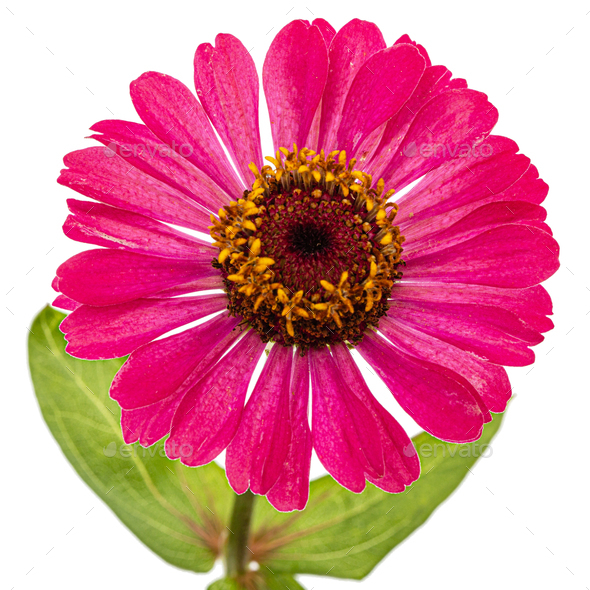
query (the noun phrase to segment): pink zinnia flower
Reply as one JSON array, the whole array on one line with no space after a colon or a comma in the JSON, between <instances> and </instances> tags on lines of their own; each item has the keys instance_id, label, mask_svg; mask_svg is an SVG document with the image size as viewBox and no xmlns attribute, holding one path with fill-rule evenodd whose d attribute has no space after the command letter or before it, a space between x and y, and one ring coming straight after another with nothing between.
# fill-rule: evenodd
<instances>
[{"instance_id":1,"label":"pink zinnia flower","mask_svg":"<svg viewBox=\"0 0 590 590\"><path fill-rule=\"evenodd\" d=\"M252 58L239 40L228 34L217 35L216 46L199 45L194 59L197 98L179 80L151 71L131 83L131 99L144 125L115 119L96 123L93 138L104 144L68 154L58 182L95 201L70 200L64 231L72 239L103 247L79 253L60 266L53 286L61 293L55 304L73 312L62 322L70 354L90 360L130 355L112 384L111 396L121 404L124 441L149 446L167 435L166 454L192 467L207 464L227 448L226 472L234 491L264 494L278 510L302 509L307 502L312 446L328 472L349 491L362 492L366 480L389 492L400 492L419 476L419 462L408 435L371 394L349 349L354 348L376 371L398 401L424 430L448 442L476 441L491 413L504 411L511 389L503 365L522 366L534 362L532 349L552 327L550 297L539 284L558 270L558 249L540 205L549 189L511 139L490 135L498 114L483 93L471 89L443 66L433 66L425 49L404 36L388 48L375 24L354 19L336 33L325 20L291 22L274 38L261 72L276 153L264 163L258 124L259 80ZM246 404L246 392L268 342L274 343ZM174 226L211 234L214 243L180 231ZM162 338L165 333L212 315L206 322ZM390 196L419 180L393 204ZM216 130L231 158L233 168L215 134Z\"/></svg>"}]
</instances>

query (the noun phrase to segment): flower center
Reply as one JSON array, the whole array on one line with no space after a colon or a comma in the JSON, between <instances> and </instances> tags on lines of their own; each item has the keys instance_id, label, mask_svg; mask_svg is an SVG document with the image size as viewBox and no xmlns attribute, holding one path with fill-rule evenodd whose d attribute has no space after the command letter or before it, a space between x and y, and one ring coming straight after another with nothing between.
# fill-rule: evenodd
<instances>
[{"instance_id":1,"label":"flower center","mask_svg":"<svg viewBox=\"0 0 590 590\"><path fill-rule=\"evenodd\" d=\"M213 264L221 271L229 301L228 309L231 315L238 315L261 335L262 340L300 346L303 350L339 342L358 344L369 327L375 326L388 309L388 299L395 280L399 280L403 237L393 224L398 206L387 202L393 191L385 192L382 179L373 188L371 175L354 169L355 159L346 164L346 152L317 153L305 148L299 151L295 145L293 153L283 148L272 158L265 158L275 166L265 165L260 172L253 163L249 166L257 178L251 190L219 211L219 219L212 215L211 235L221 252Z\"/></svg>"}]
</instances>

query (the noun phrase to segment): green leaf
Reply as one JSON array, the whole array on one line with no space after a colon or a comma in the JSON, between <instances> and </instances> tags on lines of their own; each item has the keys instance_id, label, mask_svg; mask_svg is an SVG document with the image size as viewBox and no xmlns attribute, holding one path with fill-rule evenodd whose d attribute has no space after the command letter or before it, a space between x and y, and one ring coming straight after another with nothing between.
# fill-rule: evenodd
<instances>
[{"instance_id":1,"label":"green leaf","mask_svg":"<svg viewBox=\"0 0 590 590\"><path fill-rule=\"evenodd\" d=\"M274 574L270 572L265 572L260 571L256 572L251 571L245 574L242 582L229 578L225 578L217 581L210 585L207 590L302 590L306 590L292 576L283 574Z\"/></svg>"},{"instance_id":2,"label":"green leaf","mask_svg":"<svg viewBox=\"0 0 590 590\"><path fill-rule=\"evenodd\" d=\"M500 426L502 415L497 415L493 421L486 425L482 437L475 443L458 445L444 443L423 432L413 439L420 456L422 476L402 494L388 494L369 484L363 493L356 495L345 490L330 477L324 477L311 483L310 501L303 512L290 514L278 513L265 501L258 499L254 516L254 534L250 545L255 559L275 572L302 573L359 579L367 575L387 553L425 522L430 515L458 486L481 454L485 454L488 445Z\"/></svg>"},{"instance_id":3,"label":"green leaf","mask_svg":"<svg viewBox=\"0 0 590 590\"><path fill-rule=\"evenodd\" d=\"M109 385L124 359L104 361L82 361L65 354L65 341L58 327L65 315L47 306L35 320L29 338L29 361L33 383L43 416L65 455L81 477L115 513L150 549L175 566L199 572L210 570L222 548L234 496L220 467L214 464L191 469L169 460L164 455L163 441L147 449L137 445L125 445L121 434L119 406L108 397Z\"/></svg>"}]
</instances>

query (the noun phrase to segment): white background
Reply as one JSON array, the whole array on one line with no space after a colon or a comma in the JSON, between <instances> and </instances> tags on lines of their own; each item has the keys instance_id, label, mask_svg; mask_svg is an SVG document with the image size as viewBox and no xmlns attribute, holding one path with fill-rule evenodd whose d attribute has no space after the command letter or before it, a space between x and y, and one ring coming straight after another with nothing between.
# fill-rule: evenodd
<instances>
[{"instance_id":1,"label":"white background","mask_svg":"<svg viewBox=\"0 0 590 590\"><path fill-rule=\"evenodd\" d=\"M81 247L62 236L61 225L66 216L65 198L74 195L55 183L64 153L92 144L84 138L93 122L112 117L136 120L128 94L128 83L147 69L169 73L193 88L192 60L196 46L223 31L238 36L251 51L260 71L271 38L291 19L324 17L338 28L355 16L378 23L389 45L405 32L426 46L435 64L444 64L473 88L486 92L501 114L495 132L514 138L539 169L551 188L547 201L548 219L562 248L562 269L545 284L553 297L556 327L537 348L535 367L509 371L517 394L489 458L480 461L459 489L418 532L389 555L364 582L305 576L300 577L308 589L359 588L545 588L582 589L590 587L588 475L588 338L590 323L589 216L589 114L590 2L394 2L297 3L293 0L239 2L84 2L7 0L0 8L0 36L2 47L1 233L2 241L1 305L3 393L1 407L3 451L1 589L204 588L222 571L199 576L171 567L147 550L87 487L68 464L40 416L26 368L26 327L53 295L50 284L57 266ZM268 153L270 132L264 127L264 152Z\"/></svg>"}]
</instances>

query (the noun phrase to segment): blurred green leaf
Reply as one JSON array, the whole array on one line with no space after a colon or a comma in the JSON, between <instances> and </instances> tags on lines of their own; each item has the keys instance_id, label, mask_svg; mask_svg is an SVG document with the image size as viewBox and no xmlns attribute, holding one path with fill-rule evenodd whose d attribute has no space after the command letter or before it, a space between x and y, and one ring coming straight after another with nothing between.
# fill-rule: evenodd
<instances>
[{"instance_id":1,"label":"blurred green leaf","mask_svg":"<svg viewBox=\"0 0 590 590\"><path fill-rule=\"evenodd\" d=\"M102 361L85 361L76 359L65 353L65 341L58 327L65 315L47 306L35 319L29 339L29 363L34 386L44 419L67 458L82 478L140 540L161 557L173 565L196 572L209 571L222 550L234 496L227 482L223 469L213 463L197 469L185 467L164 457L163 441L145 450L139 444L125 445L121 434L119 405L108 397L109 385L125 359Z\"/></svg>"},{"instance_id":2,"label":"blurred green leaf","mask_svg":"<svg viewBox=\"0 0 590 590\"><path fill-rule=\"evenodd\" d=\"M225 578L217 581L210 585L207 590L306 590L292 576L283 574L274 574L268 571L264 572L260 571L255 572L251 571L244 575L244 579L241 584L239 581L229 578Z\"/></svg>"},{"instance_id":3,"label":"blurred green leaf","mask_svg":"<svg viewBox=\"0 0 590 590\"><path fill-rule=\"evenodd\" d=\"M355 579L363 578L397 545L423 524L434 510L456 489L480 455L486 453L487 447L500 426L502 415L496 415L493 421L486 425L482 437L475 443L460 445L444 443L423 432L413 439L420 456L422 476L402 494L388 494L369 484L364 492L357 495L347 491L328 476L312 482L309 504L303 512L290 514L278 513L265 501L260 499L256 505L253 533L250 546L254 554L253 558L276 572L305 573Z\"/></svg>"}]
</instances>

